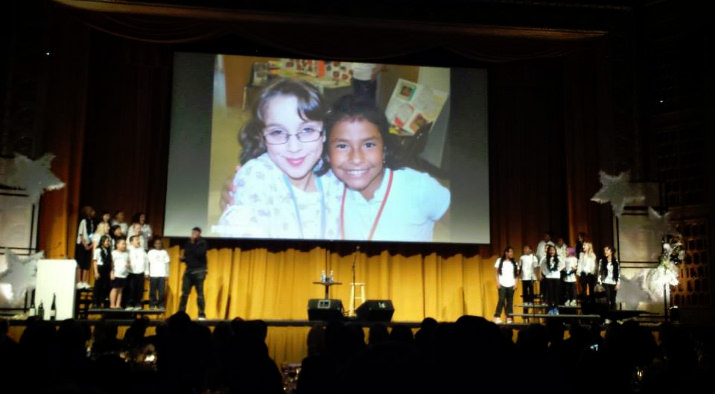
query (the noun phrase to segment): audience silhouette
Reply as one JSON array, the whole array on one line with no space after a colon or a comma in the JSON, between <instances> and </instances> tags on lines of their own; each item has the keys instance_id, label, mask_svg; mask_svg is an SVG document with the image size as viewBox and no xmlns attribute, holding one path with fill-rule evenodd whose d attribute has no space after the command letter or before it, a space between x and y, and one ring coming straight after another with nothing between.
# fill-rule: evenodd
<instances>
[{"instance_id":1,"label":"audience silhouette","mask_svg":"<svg viewBox=\"0 0 715 394\"><path fill-rule=\"evenodd\" d=\"M712 327L688 327L663 322L655 331L634 321L589 326L552 320L544 325L535 323L520 327L514 341L515 327L499 326L481 317L465 315L453 322L441 322L426 317L417 330L403 324L372 323L369 327L350 321L333 321L312 326L307 336L307 353L302 361L294 393L349 392L509 392L517 391L556 392L578 391L589 392L623 391L641 392L694 390L707 384L712 371ZM0 319L0 367L6 377L2 392L101 393L202 393L285 392L282 373L269 354L266 342L268 327L264 321L236 319L217 323L212 331L206 324L192 321L186 313L178 312L157 327L155 335L148 335L149 320L135 319L120 341L116 324L100 320L92 327L86 322L67 320L57 323L30 318L18 343L8 337L9 321Z\"/></svg>"}]
</instances>

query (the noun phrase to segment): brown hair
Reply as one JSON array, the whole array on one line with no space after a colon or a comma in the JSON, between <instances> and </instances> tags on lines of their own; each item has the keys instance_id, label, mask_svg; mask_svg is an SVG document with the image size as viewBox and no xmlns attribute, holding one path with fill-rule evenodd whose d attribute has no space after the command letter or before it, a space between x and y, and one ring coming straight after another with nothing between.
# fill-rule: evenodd
<instances>
[{"instance_id":1,"label":"brown hair","mask_svg":"<svg viewBox=\"0 0 715 394\"><path fill-rule=\"evenodd\" d=\"M242 147L242 151L240 155L240 161L242 165L266 152L266 148L263 133L265 126L265 113L268 102L272 99L279 96L295 96L298 102L298 114L302 120L313 120L322 122L325 115L322 96L316 87L305 80L280 78L275 80L265 87L253 106L251 119L246 124L239 133L239 142Z\"/></svg>"}]
</instances>

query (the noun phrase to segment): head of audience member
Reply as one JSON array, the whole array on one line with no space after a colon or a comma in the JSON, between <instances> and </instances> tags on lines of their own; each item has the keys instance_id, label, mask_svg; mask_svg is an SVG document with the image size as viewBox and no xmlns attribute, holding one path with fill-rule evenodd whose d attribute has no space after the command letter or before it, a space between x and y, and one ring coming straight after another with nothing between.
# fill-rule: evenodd
<instances>
[{"instance_id":1,"label":"head of audience member","mask_svg":"<svg viewBox=\"0 0 715 394\"><path fill-rule=\"evenodd\" d=\"M531 358L537 358L544 357L548 351L549 341L549 335L545 326L537 323L533 323L520 330L517 336L516 348L518 352L522 357Z\"/></svg>"},{"instance_id":2,"label":"head of audience member","mask_svg":"<svg viewBox=\"0 0 715 394\"><path fill-rule=\"evenodd\" d=\"M125 221L125 212L122 210L116 210L114 216L114 221L117 223L124 223Z\"/></svg>"},{"instance_id":3,"label":"head of audience member","mask_svg":"<svg viewBox=\"0 0 715 394\"><path fill-rule=\"evenodd\" d=\"M0 318L0 345L5 340L7 335L9 331L9 322L8 320L4 318Z\"/></svg>"},{"instance_id":4,"label":"head of audience member","mask_svg":"<svg viewBox=\"0 0 715 394\"><path fill-rule=\"evenodd\" d=\"M374 345L385 342L389 339L389 332L387 326L383 323L379 322L375 322L370 326L368 336L368 341L369 345Z\"/></svg>"},{"instance_id":5,"label":"head of audience member","mask_svg":"<svg viewBox=\"0 0 715 394\"><path fill-rule=\"evenodd\" d=\"M307 340L308 355L316 355L325 354L326 349L326 345L325 330L322 325L315 325L310 328L308 335Z\"/></svg>"}]
</instances>

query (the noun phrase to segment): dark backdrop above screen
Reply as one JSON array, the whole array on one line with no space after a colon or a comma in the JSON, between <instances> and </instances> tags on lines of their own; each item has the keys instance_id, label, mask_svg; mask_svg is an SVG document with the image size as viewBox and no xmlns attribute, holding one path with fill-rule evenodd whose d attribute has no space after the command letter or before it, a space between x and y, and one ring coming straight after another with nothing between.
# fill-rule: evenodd
<instances>
[{"instance_id":1,"label":"dark backdrop above screen","mask_svg":"<svg viewBox=\"0 0 715 394\"><path fill-rule=\"evenodd\" d=\"M237 238L425 242L484 244L490 243L487 108L487 70L481 69L376 64L179 52L175 54L169 163L164 236L186 236L192 227L199 226L206 237ZM330 129L326 120L337 116Z\"/></svg>"}]
</instances>

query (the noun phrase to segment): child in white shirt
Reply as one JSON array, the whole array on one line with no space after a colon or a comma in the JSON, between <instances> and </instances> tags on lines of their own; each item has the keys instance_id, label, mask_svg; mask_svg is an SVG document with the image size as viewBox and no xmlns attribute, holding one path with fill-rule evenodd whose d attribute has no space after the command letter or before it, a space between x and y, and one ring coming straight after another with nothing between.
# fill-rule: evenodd
<instances>
[{"instance_id":1,"label":"child in white shirt","mask_svg":"<svg viewBox=\"0 0 715 394\"><path fill-rule=\"evenodd\" d=\"M102 235L97 246L94 250L93 261L95 280L93 291L94 308L106 307L105 302L111 290L111 280L112 262L111 239L109 235ZM103 223L99 223L98 228L103 224L107 225Z\"/></svg>"},{"instance_id":2,"label":"child in white shirt","mask_svg":"<svg viewBox=\"0 0 715 394\"><path fill-rule=\"evenodd\" d=\"M559 259L554 245L549 245L546 250L546 256L540 261L540 269L544 279L542 282L544 289L543 293L545 297L545 302L548 306L548 314L553 315L558 315L558 304L560 292L561 274L565 269L565 262Z\"/></svg>"},{"instance_id":3,"label":"child in white shirt","mask_svg":"<svg viewBox=\"0 0 715 394\"><path fill-rule=\"evenodd\" d=\"M131 245L128 249L129 253L130 271L127 277L128 296L127 305L127 309L137 310L141 309L141 303L143 296L145 278L148 277L148 260L147 253L141 245L141 235L133 235L130 239Z\"/></svg>"},{"instance_id":4,"label":"child in white shirt","mask_svg":"<svg viewBox=\"0 0 715 394\"><path fill-rule=\"evenodd\" d=\"M150 308L165 309L165 286L166 280L169 274L169 268L170 258L167 251L163 247L163 242L160 238L156 238L153 244L154 248L148 252L150 287L149 297L150 301Z\"/></svg>"},{"instance_id":5,"label":"child in white shirt","mask_svg":"<svg viewBox=\"0 0 715 394\"><path fill-rule=\"evenodd\" d=\"M507 247L502 256L495 262L496 280L497 278L498 301L494 316L494 323L501 323L501 312L504 307L506 310L506 315L507 323L513 323L513 294L517 287L518 272L519 268L513 257L513 248Z\"/></svg>"},{"instance_id":6,"label":"child in white shirt","mask_svg":"<svg viewBox=\"0 0 715 394\"><path fill-rule=\"evenodd\" d=\"M529 306L533 304L535 296L534 295L534 281L537 281L536 270L540 263L529 245L525 245L523 248L523 253L520 259L521 272L520 277L523 285L522 290L524 304Z\"/></svg>"},{"instance_id":7,"label":"child in white shirt","mask_svg":"<svg viewBox=\"0 0 715 394\"><path fill-rule=\"evenodd\" d=\"M565 267L563 279L563 293L564 305L569 306L576 306L577 304L575 294L576 273L578 265L578 260L575 256L575 249L572 247L568 247L566 252L567 256L565 260Z\"/></svg>"},{"instance_id":8,"label":"child in white shirt","mask_svg":"<svg viewBox=\"0 0 715 394\"><path fill-rule=\"evenodd\" d=\"M112 255L113 267L111 272L112 286L110 294L110 308L121 308L122 292L125 286L127 277L129 270L129 254L126 249L127 248L126 239L122 238L118 238L116 241L116 250L112 251Z\"/></svg>"}]
</instances>

